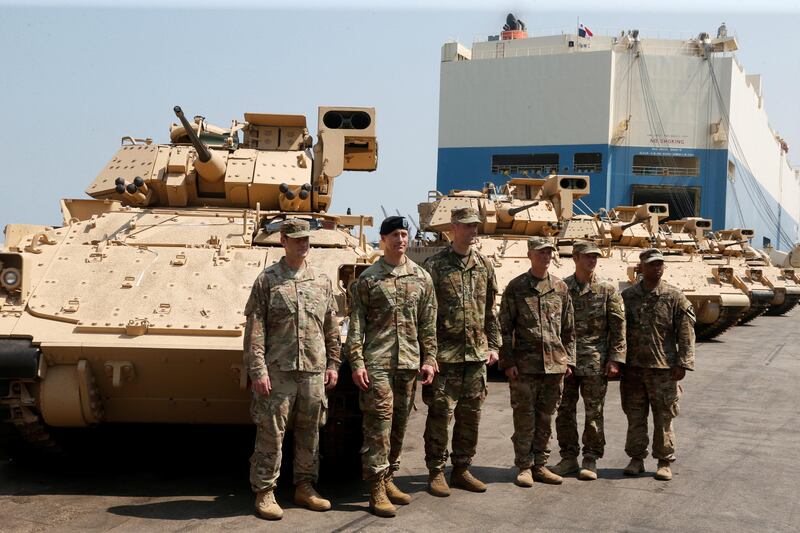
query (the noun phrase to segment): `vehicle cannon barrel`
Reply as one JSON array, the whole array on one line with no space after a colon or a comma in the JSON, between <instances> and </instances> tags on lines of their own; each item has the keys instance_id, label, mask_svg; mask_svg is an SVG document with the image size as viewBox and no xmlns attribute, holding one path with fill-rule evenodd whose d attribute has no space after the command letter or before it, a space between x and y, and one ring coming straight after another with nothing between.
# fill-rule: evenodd
<instances>
[{"instance_id":1,"label":"vehicle cannon barrel","mask_svg":"<svg viewBox=\"0 0 800 533\"><path fill-rule=\"evenodd\" d=\"M202 142L192 126L185 116L180 106L175 106L174 111L185 130L186 134L197 153L197 158L194 163L195 168L200 177L209 182L216 182L224 177L226 170L226 165L222 158L217 154L213 152Z\"/></svg>"},{"instance_id":2,"label":"vehicle cannon barrel","mask_svg":"<svg viewBox=\"0 0 800 533\"><path fill-rule=\"evenodd\" d=\"M538 205L539 205L540 201L536 201L529 204L508 209L508 213L510 216L514 216L519 213L527 210Z\"/></svg>"}]
</instances>

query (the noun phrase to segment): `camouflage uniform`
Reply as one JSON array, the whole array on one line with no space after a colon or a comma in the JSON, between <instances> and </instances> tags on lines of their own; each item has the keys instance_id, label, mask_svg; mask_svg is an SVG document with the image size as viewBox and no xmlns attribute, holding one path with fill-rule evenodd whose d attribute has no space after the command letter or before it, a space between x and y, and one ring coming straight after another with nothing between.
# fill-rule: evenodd
<instances>
[{"instance_id":1,"label":"camouflage uniform","mask_svg":"<svg viewBox=\"0 0 800 533\"><path fill-rule=\"evenodd\" d=\"M499 318L502 336L499 366L503 370L516 366L520 377L510 381L510 399L513 410L515 463L521 470L535 465L546 465L550 453L549 442L552 430L552 418L558 406L563 388L563 380L567 367L575 365L575 350L573 309L567 285L560 279L550 274L544 279L537 279L528 271L513 279L507 286L502 298Z\"/></svg>"},{"instance_id":2,"label":"camouflage uniform","mask_svg":"<svg viewBox=\"0 0 800 533\"><path fill-rule=\"evenodd\" d=\"M566 380L556 420L556 430L562 458L577 458L580 451L577 426L577 406L579 395L584 399L585 421L582 439L584 458L597 460L603 456L605 441L603 425L603 410L607 387L605 368L607 360L625 364L625 311L621 296L610 283L593 278L587 284L580 284L574 274L564 280L569 288L574 311L576 347L576 366L572 377Z\"/></svg>"},{"instance_id":3,"label":"camouflage uniform","mask_svg":"<svg viewBox=\"0 0 800 533\"><path fill-rule=\"evenodd\" d=\"M695 315L693 307L678 288L661 281L652 291L647 291L640 282L622 291L625 307L627 327L627 360L620 387L622 407L628 419L628 427L625 451L633 459L644 459L647 454L648 438L647 429L648 409L652 410L654 427L653 438L653 457L660 460L675 461L675 438L671 420L678 415L682 388L671 376L671 367L682 367L688 370L694 370Z\"/></svg>"},{"instance_id":4,"label":"camouflage uniform","mask_svg":"<svg viewBox=\"0 0 800 533\"><path fill-rule=\"evenodd\" d=\"M499 351L499 328L494 308L498 290L493 266L489 260L473 249L465 259L449 247L424 261L424 267L430 274L435 288L438 305L437 334L439 372L431 385L423 387L423 401L429 406L424 436L426 464L430 471L443 470L447 462L448 425L455 414L455 424L453 430L451 459L454 466L469 466L475 453L482 405L487 393L486 372L487 351Z\"/></svg>"},{"instance_id":5,"label":"camouflage uniform","mask_svg":"<svg viewBox=\"0 0 800 533\"><path fill-rule=\"evenodd\" d=\"M338 371L340 363L340 343L331 282L327 276L308 265L292 271L283 259L266 269L255 280L245 311L247 319L244 341L244 365L252 382L269 375L272 391L267 397L252 392L251 415L257 427L255 451L251 458L250 482L254 492L274 490L280 472L282 443L287 427L294 427L294 483L317 480L319 465L318 451L319 429L324 424L327 410L327 399L324 387L324 373L327 367Z\"/></svg>"},{"instance_id":6,"label":"camouflage uniform","mask_svg":"<svg viewBox=\"0 0 800 533\"><path fill-rule=\"evenodd\" d=\"M350 314L349 329L345 348L352 370L367 368L370 388L360 393L360 405L363 416L364 445L362 449L362 471L364 479L373 480L386 474L387 469L398 471L404 435L415 395L417 374L420 364L436 365L436 299L430 276L426 271L409 259L401 265L393 266L381 258L362 273L352 288L353 307Z\"/></svg>"}]
</instances>

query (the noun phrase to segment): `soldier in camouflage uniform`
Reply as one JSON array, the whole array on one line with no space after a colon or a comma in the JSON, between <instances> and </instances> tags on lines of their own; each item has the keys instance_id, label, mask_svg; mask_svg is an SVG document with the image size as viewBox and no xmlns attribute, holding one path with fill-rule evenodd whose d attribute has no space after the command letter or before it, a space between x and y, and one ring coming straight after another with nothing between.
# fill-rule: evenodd
<instances>
[{"instance_id":1,"label":"soldier in camouflage uniform","mask_svg":"<svg viewBox=\"0 0 800 533\"><path fill-rule=\"evenodd\" d=\"M601 251L593 242L578 242L573 245L573 259L576 265L576 272L564 280L569 288L574 310L576 346L576 368L572 376L566 379L556 421L557 436L560 447L561 463L550 469L561 476L576 472L581 480L597 480L596 460L603 457L605 442L603 423L603 408L609 379L619 376L619 365L625 363L625 313L622 298L611 283L598 279L594 272ZM579 471L577 459L580 451L577 426L577 406L579 395L583 397L585 421L582 439L583 445L583 457L582 466Z\"/></svg>"},{"instance_id":2,"label":"soldier in camouflage uniform","mask_svg":"<svg viewBox=\"0 0 800 533\"><path fill-rule=\"evenodd\" d=\"M551 484L560 484L563 478L547 470L546 464L550 453L549 442L552 430L552 418L556 411L562 394L564 377L570 375L575 364L575 350L573 309L567 285L560 279L547 272L555 246L547 238L531 237L528 241L528 256L531 262L531 269L511 281L503 294L499 316L502 338L499 365L509 379L511 405L513 410L515 464L519 470L515 484L524 487L532 487L534 480Z\"/></svg>"},{"instance_id":3,"label":"soldier in camouflage uniform","mask_svg":"<svg viewBox=\"0 0 800 533\"><path fill-rule=\"evenodd\" d=\"M428 488L431 494L442 497L451 494L443 473L448 455L448 425L455 416L451 458L453 465L450 481L452 486L475 492L485 492L486 486L467 471L476 450L482 405L487 393L486 380L486 366L497 362L499 346L499 328L494 310L497 291L497 285L492 262L471 247L477 240L479 213L474 207L454 209L451 215L452 244L425 261L423 266L430 274L435 288L438 306L437 327L437 361L440 369L432 385L423 387L423 401L429 406L424 436L426 461L429 472Z\"/></svg>"},{"instance_id":4,"label":"soldier in camouflage uniform","mask_svg":"<svg viewBox=\"0 0 800 533\"><path fill-rule=\"evenodd\" d=\"M679 414L679 400L683 390L678 382L684 378L686 371L694 369L695 316L693 307L679 289L661 280L664 270L664 257L658 249L648 249L640 254L641 281L623 290L627 324L627 359L620 386L622 407L628 419L628 427L625 451L632 459L623 472L627 475L635 475L644 472L644 459L647 455L648 439L648 409L653 412L653 456L659 461L655 479L666 480L672 479L671 464L675 459L675 437L671 421Z\"/></svg>"},{"instance_id":5,"label":"soldier in camouflage uniform","mask_svg":"<svg viewBox=\"0 0 800 533\"><path fill-rule=\"evenodd\" d=\"M352 306L345 349L353 372L353 380L360 390L360 405L363 416L364 445L362 449L362 475L370 484L370 511L379 516L390 517L396 514L394 504L410 504L411 497L403 492L393 483L393 473L398 470L404 435L414 399L418 372L423 377L423 386L433 382L436 365L436 298L430 276L426 271L405 256L408 240L408 225L403 217L389 217L381 223L380 233L384 256L362 273L352 288Z\"/></svg>"},{"instance_id":6,"label":"soldier in camouflage uniform","mask_svg":"<svg viewBox=\"0 0 800 533\"><path fill-rule=\"evenodd\" d=\"M330 502L320 497L311 484L317 481L319 467L318 444L320 427L324 424L327 407L326 388L331 389L337 383L340 360L339 332L335 312L331 281L322 273L305 262L309 249L310 224L305 220L289 219L281 224L280 231L286 257L262 271L255 282L244 312L247 318L244 342L244 363L252 384L251 416L257 427L255 450L251 458L250 480L253 491L257 493L256 508L261 516L268 519L280 519L284 513L275 499L274 492L281 466L281 448L287 426L294 426L294 503L320 512L330 508Z\"/></svg>"}]
</instances>

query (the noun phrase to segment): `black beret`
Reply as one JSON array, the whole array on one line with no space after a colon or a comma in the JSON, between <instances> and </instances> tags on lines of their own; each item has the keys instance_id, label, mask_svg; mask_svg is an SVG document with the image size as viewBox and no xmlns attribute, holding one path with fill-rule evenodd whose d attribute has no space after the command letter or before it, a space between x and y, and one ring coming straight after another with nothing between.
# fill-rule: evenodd
<instances>
[{"instance_id":1,"label":"black beret","mask_svg":"<svg viewBox=\"0 0 800 533\"><path fill-rule=\"evenodd\" d=\"M405 217L399 216L388 216L382 223L379 230L380 235L387 235L398 229L408 230L409 227Z\"/></svg>"}]
</instances>

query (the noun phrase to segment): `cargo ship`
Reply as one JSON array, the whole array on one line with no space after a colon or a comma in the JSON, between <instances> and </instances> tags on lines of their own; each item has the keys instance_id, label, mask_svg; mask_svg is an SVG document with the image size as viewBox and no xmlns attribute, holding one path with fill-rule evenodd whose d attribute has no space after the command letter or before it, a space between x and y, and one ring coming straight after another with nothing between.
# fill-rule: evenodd
<instances>
[{"instance_id":1,"label":"cargo ship","mask_svg":"<svg viewBox=\"0 0 800 533\"><path fill-rule=\"evenodd\" d=\"M752 228L756 236L753 244L787 251L797 242L800 217L800 170L790 165L788 143L769 125L760 75L748 73L735 55L740 45L723 23L713 35L704 32L685 39L648 38L635 29L612 35L596 35L583 25L562 34L529 37L524 23L509 15L502 32L466 46L454 41L442 45L441 56L437 189L445 193L454 189L479 189L489 182L501 185L511 178L544 176L553 172L590 175L592 193L575 206L588 212L621 205L635 205L652 202L669 204L670 218L697 216L712 219L714 228Z\"/></svg>"}]
</instances>

